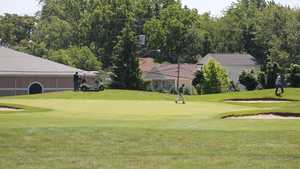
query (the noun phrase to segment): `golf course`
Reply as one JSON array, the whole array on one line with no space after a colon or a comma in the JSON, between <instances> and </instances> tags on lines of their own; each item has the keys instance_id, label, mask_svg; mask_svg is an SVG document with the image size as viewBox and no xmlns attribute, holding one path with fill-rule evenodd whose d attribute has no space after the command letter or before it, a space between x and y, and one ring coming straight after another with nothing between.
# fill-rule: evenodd
<instances>
[{"instance_id":1,"label":"golf course","mask_svg":"<svg viewBox=\"0 0 300 169\"><path fill-rule=\"evenodd\" d=\"M103 92L90 92L86 93L62 92L38 95L5 97L0 97L0 139L0 169L7 169L254 169L293 169L300 168L300 120L296 118L300 112L300 89L289 88L277 103L273 90L267 90L198 96L186 96L187 104L175 104L175 95L138 91L116 90L107 90ZM279 113L284 116L292 116L296 119L231 119L225 117L244 117L248 115ZM240 99L246 102L234 102ZM261 101L255 102L256 98Z\"/></svg>"}]
</instances>

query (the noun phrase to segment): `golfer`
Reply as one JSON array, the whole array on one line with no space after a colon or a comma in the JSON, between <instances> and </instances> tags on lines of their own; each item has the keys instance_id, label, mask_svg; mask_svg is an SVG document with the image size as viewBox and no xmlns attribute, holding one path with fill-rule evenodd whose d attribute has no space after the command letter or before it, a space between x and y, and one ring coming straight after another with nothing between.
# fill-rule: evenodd
<instances>
[{"instance_id":1,"label":"golfer","mask_svg":"<svg viewBox=\"0 0 300 169\"><path fill-rule=\"evenodd\" d=\"M284 92L284 85L282 76L278 73L275 84L276 88L275 93L276 96L281 96ZM280 88L280 92L279 94L279 90Z\"/></svg>"},{"instance_id":2,"label":"golfer","mask_svg":"<svg viewBox=\"0 0 300 169\"><path fill-rule=\"evenodd\" d=\"M183 83L182 85L178 90L178 95L175 102L177 103L182 102L184 104L185 104L184 93L184 89L185 85Z\"/></svg>"},{"instance_id":3,"label":"golfer","mask_svg":"<svg viewBox=\"0 0 300 169\"><path fill-rule=\"evenodd\" d=\"M80 83L80 78L78 72L76 72L73 76L74 91L74 92L78 92L79 91Z\"/></svg>"}]
</instances>

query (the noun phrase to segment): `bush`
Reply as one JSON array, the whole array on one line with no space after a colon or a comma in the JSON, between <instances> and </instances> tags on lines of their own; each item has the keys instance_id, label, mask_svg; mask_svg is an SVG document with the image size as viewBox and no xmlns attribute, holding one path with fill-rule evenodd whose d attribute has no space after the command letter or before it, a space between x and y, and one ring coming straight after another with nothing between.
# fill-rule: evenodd
<instances>
[{"instance_id":1,"label":"bush","mask_svg":"<svg viewBox=\"0 0 300 169\"><path fill-rule=\"evenodd\" d=\"M178 94L177 89L174 87L173 87L170 92L170 93L175 95Z\"/></svg>"},{"instance_id":2,"label":"bush","mask_svg":"<svg viewBox=\"0 0 300 169\"><path fill-rule=\"evenodd\" d=\"M260 71L259 73L258 71L257 78L258 82L262 87L263 88L267 87L266 86L266 76L264 72Z\"/></svg>"},{"instance_id":3,"label":"bush","mask_svg":"<svg viewBox=\"0 0 300 169\"><path fill-rule=\"evenodd\" d=\"M288 82L290 83L291 87L300 87L300 65L295 64L291 64L289 69L288 72L289 73L288 76Z\"/></svg>"},{"instance_id":4,"label":"bush","mask_svg":"<svg viewBox=\"0 0 300 169\"><path fill-rule=\"evenodd\" d=\"M273 88L275 87L276 77L277 79L277 74L281 72L281 69L278 63L274 62L268 62L266 68L266 77L267 81L266 82L266 88Z\"/></svg>"},{"instance_id":5,"label":"bush","mask_svg":"<svg viewBox=\"0 0 300 169\"><path fill-rule=\"evenodd\" d=\"M246 87L247 90L255 90L258 84L258 81L255 76L254 71L246 72L248 71L244 71L240 74L239 78L239 82Z\"/></svg>"},{"instance_id":6,"label":"bush","mask_svg":"<svg viewBox=\"0 0 300 169\"><path fill-rule=\"evenodd\" d=\"M195 86L194 87L198 95L202 95L203 93L203 88L201 84L199 84Z\"/></svg>"},{"instance_id":7,"label":"bush","mask_svg":"<svg viewBox=\"0 0 300 169\"><path fill-rule=\"evenodd\" d=\"M204 85L205 81L204 72L201 70L200 70L195 73L195 77L192 82L192 84L194 87L194 88L197 92L197 94L201 95L202 93L202 86Z\"/></svg>"},{"instance_id":8,"label":"bush","mask_svg":"<svg viewBox=\"0 0 300 169\"><path fill-rule=\"evenodd\" d=\"M191 89L186 87L185 89L184 87L184 95L192 95L192 93Z\"/></svg>"},{"instance_id":9,"label":"bush","mask_svg":"<svg viewBox=\"0 0 300 169\"><path fill-rule=\"evenodd\" d=\"M228 76L226 71L221 67L221 65L213 60L209 60L208 64L204 65L203 71L205 80L204 82L203 89L204 93L209 94L216 93L220 93L224 91L227 91L229 84Z\"/></svg>"}]
</instances>

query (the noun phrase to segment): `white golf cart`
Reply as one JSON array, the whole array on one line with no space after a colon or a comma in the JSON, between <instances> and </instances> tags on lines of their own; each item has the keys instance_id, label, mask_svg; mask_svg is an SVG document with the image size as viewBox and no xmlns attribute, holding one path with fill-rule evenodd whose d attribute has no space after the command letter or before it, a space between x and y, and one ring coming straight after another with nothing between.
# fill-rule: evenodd
<instances>
[{"instance_id":1,"label":"white golf cart","mask_svg":"<svg viewBox=\"0 0 300 169\"><path fill-rule=\"evenodd\" d=\"M91 83L93 84L86 82L88 81L83 81L80 86L81 91L85 92L89 92L89 91L93 92L94 91L98 92L100 91L104 91L105 87L104 89L104 85L103 83L98 81L97 79L94 83Z\"/></svg>"}]
</instances>

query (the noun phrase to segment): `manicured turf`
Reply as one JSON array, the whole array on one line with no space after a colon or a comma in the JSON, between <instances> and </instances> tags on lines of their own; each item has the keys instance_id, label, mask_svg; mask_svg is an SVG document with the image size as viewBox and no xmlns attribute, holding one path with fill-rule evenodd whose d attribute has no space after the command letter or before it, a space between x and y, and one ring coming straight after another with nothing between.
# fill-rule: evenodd
<instances>
[{"instance_id":1,"label":"manicured turf","mask_svg":"<svg viewBox=\"0 0 300 169\"><path fill-rule=\"evenodd\" d=\"M264 169L283 168L300 168L300 121L296 120L223 120L221 117L232 114L248 114L264 112L285 112L300 113L300 102L258 104L224 103L223 99L238 98L254 98L273 97L273 90L202 96L187 96L188 104L184 105L175 105L173 95L134 91L108 90L102 93L79 93L67 92L30 96L8 97L0 98L0 106L7 105L26 109L20 112L0 112L0 169L7 169L197 169L201 168L214 169L241 169L260 168ZM300 100L300 89L288 89L284 99Z\"/></svg>"}]
</instances>

